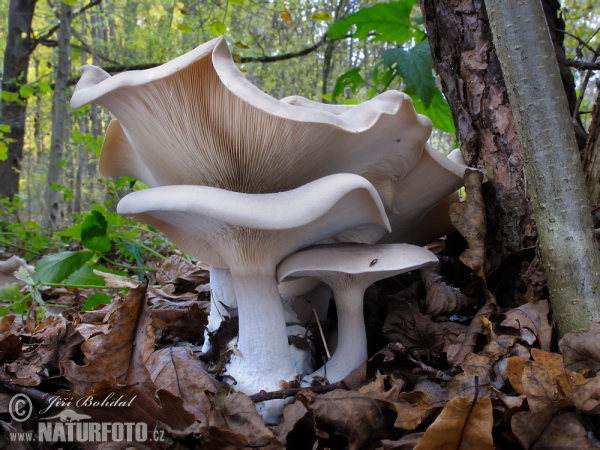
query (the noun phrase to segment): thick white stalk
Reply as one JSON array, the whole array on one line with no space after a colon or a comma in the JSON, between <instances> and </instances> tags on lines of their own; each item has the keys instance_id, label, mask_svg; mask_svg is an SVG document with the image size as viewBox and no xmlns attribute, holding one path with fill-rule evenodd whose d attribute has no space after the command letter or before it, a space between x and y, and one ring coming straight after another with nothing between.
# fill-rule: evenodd
<instances>
[{"instance_id":1,"label":"thick white stalk","mask_svg":"<svg viewBox=\"0 0 600 450\"><path fill-rule=\"evenodd\" d=\"M253 394L263 390L269 391L281 389L281 381L291 381L296 375L289 349L284 314L275 276L275 270L263 270L259 273L240 272L232 268L232 276L238 304L239 324L238 349L241 355L233 357L228 367L229 374L235 378L237 382L236 389L247 394Z\"/></svg>"}]
</instances>

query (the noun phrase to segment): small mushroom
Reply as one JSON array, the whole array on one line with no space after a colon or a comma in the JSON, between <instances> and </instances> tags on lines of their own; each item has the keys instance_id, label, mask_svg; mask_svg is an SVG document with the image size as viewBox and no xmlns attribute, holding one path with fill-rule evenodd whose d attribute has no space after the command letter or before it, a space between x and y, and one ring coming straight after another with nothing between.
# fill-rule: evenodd
<instances>
[{"instance_id":1,"label":"small mushroom","mask_svg":"<svg viewBox=\"0 0 600 450\"><path fill-rule=\"evenodd\" d=\"M425 248L406 244L368 245L351 244L321 245L302 250L289 256L278 265L277 272L278 282L295 277L313 277L326 283L332 288L336 304L338 319L338 346L330 361L326 365L327 379L332 382L340 381L367 359L367 348L366 333L363 315L363 299L366 288L376 281L416 269L433 266L438 262L436 256ZM323 375L325 369L321 368L314 375Z\"/></svg>"},{"instance_id":2,"label":"small mushroom","mask_svg":"<svg viewBox=\"0 0 600 450\"><path fill-rule=\"evenodd\" d=\"M296 376L288 347L284 314L276 280L276 266L284 258L295 251L347 230L359 228L361 233L354 236L365 242L375 242L390 228L380 198L371 184L361 176L350 174L336 174L315 181L294 190L272 194L246 194L203 186L165 186L134 192L124 197L118 204L117 213L157 227L183 251L214 266L230 269L237 301L239 317L239 333L238 346L241 356L231 360L228 371L236 380L239 391L251 394L264 390L279 390L281 380L289 381Z\"/></svg>"}]
</instances>

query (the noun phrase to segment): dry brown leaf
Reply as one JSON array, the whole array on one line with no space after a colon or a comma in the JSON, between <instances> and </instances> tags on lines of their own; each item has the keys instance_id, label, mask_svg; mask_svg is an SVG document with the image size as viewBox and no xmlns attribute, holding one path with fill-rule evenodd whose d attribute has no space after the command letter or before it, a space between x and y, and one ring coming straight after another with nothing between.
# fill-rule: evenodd
<instances>
[{"instance_id":1,"label":"dry brown leaf","mask_svg":"<svg viewBox=\"0 0 600 450\"><path fill-rule=\"evenodd\" d=\"M546 276L540 258L536 255L531 263L523 262L523 264L521 277L527 288L526 294L518 296L518 301L522 302L531 303L537 302L547 296L545 292L546 282Z\"/></svg>"},{"instance_id":2,"label":"dry brown leaf","mask_svg":"<svg viewBox=\"0 0 600 450\"><path fill-rule=\"evenodd\" d=\"M399 440L394 441L388 440L383 440L380 442L382 446L381 449L384 450L413 450L425 433L421 432L419 433L412 433L407 435L403 437Z\"/></svg>"},{"instance_id":3,"label":"dry brown leaf","mask_svg":"<svg viewBox=\"0 0 600 450\"><path fill-rule=\"evenodd\" d=\"M163 286L169 284L174 286L174 292L178 293L185 292L194 292L198 285L206 284L209 279L209 271L205 269L200 268L179 255L172 255L160 265L156 274L156 279L157 283Z\"/></svg>"},{"instance_id":4,"label":"dry brown leaf","mask_svg":"<svg viewBox=\"0 0 600 450\"><path fill-rule=\"evenodd\" d=\"M571 398L575 406L587 414L600 414L600 376L596 376L596 377L573 387L571 393Z\"/></svg>"},{"instance_id":5,"label":"dry brown leaf","mask_svg":"<svg viewBox=\"0 0 600 450\"><path fill-rule=\"evenodd\" d=\"M429 398L426 393L414 391L413 392L400 394L399 399L392 404L397 413L397 417L394 426L404 430L411 431L421 424L422 420L429 415L433 408Z\"/></svg>"},{"instance_id":6,"label":"dry brown leaf","mask_svg":"<svg viewBox=\"0 0 600 450\"><path fill-rule=\"evenodd\" d=\"M379 439L391 437L395 433L393 425L396 418L396 414L391 402L384 399L385 394L372 392L364 394L354 391L334 390L324 395L319 396L309 391L302 391L298 396L299 400L307 407L314 417L317 434L322 436L334 431L345 437L348 441L348 449L357 450L363 448L369 442L374 442Z\"/></svg>"},{"instance_id":7,"label":"dry brown leaf","mask_svg":"<svg viewBox=\"0 0 600 450\"><path fill-rule=\"evenodd\" d=\"M3 338L11 334L18 335L19 325L15 321L16 316L14 314L10 314L5 316L0 319L0 338Z\"/></svg>"},{"instance_id":8,"label":"dry brown leaf","mask_svg":"<svg viewBox=\"0 0 600 450\"><path fill-rule=\"evenodd\" d=\"M533 450L551 450L568 449L587 450L598 449L598 446L591 441L586 437L587 433L585 429L572 413L567 412L556 415L550 422L536 441L533 446Z\"/></svg>"},{"instance_id":9,"label":"dry brown leaf","mask_svg":"<svg viewBox=\"0 0 600 450\"><path fill-rule=\"evenodd\" d=\"M93 389L96 384L109 376L113 376L120 382L130 385L137 384L149 397L153 398L155 391L144 363L154 350L154 335L150 325L150 309L145 299L145 288L140 285L134 289L131 289L126 296L108 318L110 333L93 336L80 346L85 356L85 365L79 366L73 361L65 361L61 363L64 375L73 385L72 391L68 392L68 396L81 397Z\"/></svg>"},{"instance_id":10,"label":"dry brown leaf","mask_svg":"<svg viewBox=\"0 0 600 450\"><path fill-rule=\"evenodd\" d=\"M557 377L565 372L565 368L563 362L563 356L557 353L548 352L534 348L532 348L531 353L533 360L543 365L546 369L548 373L550 380L554 381Z\"/></svg>"},{"instance_id":11,"label":"dry brown leaf","mask_svg":"<svg viewBox=\"0 0 600 450\"><path fill-rule=\"evenodd\" d=\"M548 322L549 304L547 300L543 300L536 303L528 303L517 308L509 310L506 314L506 318L500 325L519 330L523 339L531 344L533 343L532 336L528 335L527 331L531 332L538 340L543 350L548 352L550 349L552 330Z\"/></svg>"},{"instance_id":12,"label":"dry brown leaf","mask_svg":"<svg viewBox=\"0 0 600 450\"><path fill-rule=\"evenodd\" d=\"M490 361L487 357L473 353L466 356L461 366L464 372L455 376L447 383L446 388L447 398L451 399L457 397L472 397L478 388L480 397L491 395L488 389L490 385L492 371L492 365ZM476 382L474 377L478 377Z\"/></svg>"},{"instance_id":13,"label":"dry brown leaf","mask_svg":"<svg viewBox=\"0 0 600 450\"><path fill-rule=\"evenodd\" d=\"M105 286L109 288L123 288L136 289L144 284L140 282L127 277L116 275L111 273L103 272L97 270L93 270L94 274L101 277L105 279Z\"/></svg>"},{"instance_id":14,"label":"dry brown leaf","mask_svg":"<svg viewBox=\"0 0 600 450\"><path fill-rule=\"evenodd\" d=\"M414 385L413 392L422 392L427 395L429 399L432 406L436 407L440 407L446 405L447 399L445 388L438 383L434 382L430 380L422 380Z\"/></svg>"},{"instance_id":15,"label":"dry brown leaf","mask_svg":"<svg viewBox=\"0 0 600 450\"><path fill-rule=\"evenodd\" d=\"M401 342L408 350L416 350L424 354L436 356L441 352L443 344L443 330L441 326L431 321L430 317L424 315L412 304L400 295L397 295L389 300L387 314L382 330L385 337L392 342Z\"/></svg>"},{"instance_id":16,"label":"dry brown leaf","mask_svg":"<svg viewBox=\"0 0 600 450\"><path fill-rule=\"evenodd\" d=\"M535 412L531 411L517 412L511 419L511 427L512 431L519 441L524 449L528 450L533 443L537 440L540 435L548 425L552 419L554 412L552 409Z\"/></svg>"},{"instance_id":17,"label":"dry brown leaf","mask_svg":"<svg viewBox=\"0 0 600 450\"><path fill-rule=\"evenodd\" d=\"M506 372L510 383L517 393L521 395L525 394L525 389L522 382L522 377L526 362L530 360L528 358L520 357L512 357L508 359Z\"/></svg>"},{"instance_id":18,"label":"dry brown leaf","mask_svg":"<svg viewBox=\"0 0 600 450\"><path fill-rule=\"evenodd\" d=\"M202 426L206 426L206 417L210 410L211 404L205 392L215 393L221 389L220 384L204 370L201 363L188 347L168 347L151 354L147 362L147 366L156 389L164 389L183 400L184 408L195 416Z\"/></svg>"},{"instance_id":19,"label":"dry brown leaf","mask_svg":"<svg viewBox=\"0 0 600 450\"><path fill-rule=\"evenodd\" d=\"M296 401L293 403L286 406L283 412L283 422L276 426L274 430L275 435L282 444L286 444L288 435L291 433L296 426L308 413L308 411L304 405L300 401Z\"/></svg>"},{"instance_id":20,"label":"dry brown leaf","mask_svg":"<svg viewBox=\"0 0 600 450\"><path fill-rule=\"evenodd\" d=\"M493 419L493 411L490 397L479 398L473 406L471 399L460 397L456 397L449 401L435 421L429 427L415 448L415 450L446 449L474 449L485 450L494 448L492 435Z\"/></svg>"},{"instance_id":21,"label":"dry brown leaf","mask_svg":"<svg viewBox=\"0 0 600 450\"><path fill-rule=\"evenodd\" d=\"M564 357L564 364L568 371L576 372L584 368L588 368L595 372L600 371L600 324L593 324L589 331L569 333L562 338L559 343L560 350Z\"/></svg>"},{"instance_id":22,"label":"dry brown leaf","mask_svg":"<svg viewBox=\"0 0 600 450\"><path fill-rule=\"evenodd\" d=\"M485 331L480 319L488 317L498 309L494 299L493 299L482 306L472 320L469 326L462 343L451 346L448 349L447 357L448 361L452 366L457 367L461 365L467 355L473 353L478 336Z\"/></svg>"},{"instance_id":23,"label":"dry brown leaf","mask_svg":"<svg viewBox=\"0 0 600 450\"><path fill-rule=\"evenodd\" d=\"M466 296L458 289L447 284L444 278L440 273L441 269L439 264L430 268L423 268L419 270L420 275L426 290L425 309L426 313L433 316L446 315L450 315L466 308L471 305L475 304L477 301Z\"/></svg>"},{"instance_id":24,"label":"dry brown leaf","mask_svg":"<svg viewBox=\"0 0 600 450\"><path fill-rule=\"evenodd\" d=\"M537 413L544 411L555 411L560 408L557 404L558 398L555 385L551 379L547 370L543 365L534 361L527 361L524 367L522 377L522 382L528 402L529 407L532 412Z\"/></svg>"},{"instance_id":25,"label":"dry brown leaf","mask_svg":"<svg viewBox=\"0 0 600 450\"><path fill-rule=\"evenodd\" d=\"M158 304L153 303L151 311L152 324L155 329L166 329L172 338L178 342L189 341L195 341L203 336L205 327L208 322L208 316L209 302L205 301L197 301L175 302L165 300L161 300Z\"/></svg>"},{"instance_id":26,"label":"dry brown leaf","mask_svg":"<svg viewBox=\"0 0 600 450\"><path fill-rule=\"evenodd\" d=\"M61 316L50 316L43 321L38 328L31 336L31 341L36 344L27 351L22 352L15 361L5 366L5 370L12 376L12 383L23 386L36 386L45 378L58 375L59 371L59 364L71 357L81 346L83 339L70 322Z\"/></svg>"},{"instance_id":27,"label":"dry brown leaf","mask_svg":"<svg viewBox=\"0 0 600 450\"><path fill-rule=\"evenodd\" d=\"M457 230L467 241L468 247L460 256L460 260L467 266L473 270L475 274L483 280L485 280L485 251L486 229L485 207L482 194L483 172L471 170L466 170L464 179L465 183L466 198L465 202L455 203L450 206L449 211L452 224Z\"/></svg>"},{"instance_id":28,"label":"dry brown leaf","mask_svg":"<svg viewBox=\"0 0 600 450\"><path fill-rule=\"evenodd\" d=\"M210 429L206 439L207 448L223 448L225 444L240 447L256 446L261 447L271 444L271 448L279 448L283 449L283 445L279 444L272 432L267 428L257 412L253 402L249 397L241 393L235 393L228 395L221 391L215 398L214 407L210 412L208 418Z\"/></svg>"}]
</instances>

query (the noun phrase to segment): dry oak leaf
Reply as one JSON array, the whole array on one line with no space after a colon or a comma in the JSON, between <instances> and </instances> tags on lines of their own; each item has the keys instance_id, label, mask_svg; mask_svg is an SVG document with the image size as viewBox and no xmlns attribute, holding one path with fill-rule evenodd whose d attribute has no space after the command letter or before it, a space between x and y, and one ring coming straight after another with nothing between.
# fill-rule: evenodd
<instances>
[{"instance_id":1,"label":"dry oak leaf","mask_svg":"<svg viewBox=\"0 0 600 450\"><path fill-rule=\"evenodd\" d=\"M493 410L491 401L489 397L479 398L473 404L473 400L462 397L456 397L448 402L438 417L429 427L416 446L414 450L428 450L432 449L441 450L469 449L488 450L494 449L492 436L493 420Z\"/></svg>"},{"instance_id":2,"label":"dry oak leaf","mask_svg":"<svg viewBox=\"0 0 600 450\"><path fill-rule=\"evenodd\" d=\"M534 411L525 411L516 413L511 419L511 429L525 450L528 450L535 442L551 421L554 414L553 409L546 410L533 412Z\"/></svg>"},{"instance_id":3,"label":"dry oak leaf","mask_svg":"<svg viewBox=\"0 0 600 450\"><path fill-rule=\"evenodd\" d=\"M428 395L422 392L415 391L408 393L401 393L397 401L392 404L397 413L397 417L394 426L400 429L411 431L418 427L421 423L432 411L434 407L432 405Z\"/></svg>"},{"instance_id":4,"label":"dry oak leaf","mask_svg":"<svg viewBox=\"0 0 600 450\"><path fill-rule=\"evenodd\" d=\"M304 390L298 394L298 398L313 415L318 436L327 437L335 431L345 437L348 441L348 450L357 450L368 446L368 444L384 438L388 438L395 434L393 425L397 418L397 415L392 402L384 399L385 393L372 392L363 394L355 391L334 390L324 395L319 396L310 391Z\"/></svg>"},{"instance_id":5,"label":"dry oak leaf","mask_svg":"<svg viewBox=\"0 0 600 450\"><path fill-rule=\"evenodd\" d=\"M184 408L196 417L202 426L207 426L206 419L212 405L205 393L209 392L214 394L220 390L220 384L211 376L205 370L201 363L188 347L168 347L152 353L146 363L152 380L157 390L162 389L169 391L173 395L182 399Z\"/></svg>"},{"instance_id":6,"label":"dry oak leaf","mask_svg":"<svg viewBox=\"0 0 600 450\"><path fill-rule=\"evenodd\" d=\"M465 170L465 185L466 197L465 201L453 204L449 208L450 217L452 224L457 230L467 241L468 247L460 256L460 261L473 270L475 274L483 280L485 280L485 249L486 229L485 206L483 199L482 192L483 172L471 170Z\"/></svg>"},{"instance_id":7,"label":"dry oak leaf","mask_svg":"<svg viewBox=\"0 0 600 450\"><path fill-rule=\"evenodd\" d=\"M426 313L434 316L445 315L449 315L462 310L475 303L477 301L466 296L457 288L451 286L446 283L444 278L441 274L441 269L439 264L430 268L423 268L419 270L420 275L426 290L425 309Z\"/></svg>"},{"instance_id":8,"label":"dry oak leaf","mask_svg":"<svg viewBox=\"0 0 600 450\"><path fill-rule=\"evenodd\" d=\"M560 414L556 414L536 441L532 448L534 450L572 449L585 450L598 449L597 445L587 438L587 431L570 411Z\"/></svg>"},{"instance_id":9,"label":"dry oak leaf","mask_svg":"<svg viewBox=\"0 0 600 450\"><path fill-rule=\"evenodd\" d=\"M145 363L154 349L155 344L153 331L150 325L150 308L145 299L145 288L139 283L136 288L131 289L124 298L112 312L108 318L110 330L107 334L96 335L85 341L81 347L85 357L83 366L79 366L73 361L65 361L61 363L64 376L74 385L68 395L78 397L84 396L87 392L92 390L97 383L111 376L115 377L118 382L129 385L137 384L149 397L153 398L156 390L151 381Z\"/></svg>"},{"instance_id":10,"label":"dry oak leaf","mask_svg":"<svg viewBox=\"0 0 600 450\"><path fill-rule=\"evenodd\" d=\"M156 278L157 283L163 286L169 284L173 285L176 292L194 292L197 286L205 284L209 281L209 271L197 266L180 256L176 255L172 255L158 267Z\"/></svg>"},{"instance_id":11,"label":"dry oak leaf","mask_svg":"<svg viewBox=\"0 0 600 450\"><path fill-rule=\"evenodd\" d=\"M547 300L543 300L535 303L528 303L517 308L509 310L506 314L506 318L500 325L520 330L521 338L532 345L536 338L537 338L543 351L549 351L551 342L552 330L548 321L549 308L549 304Z\"/></svg>"},{"instance_id":12,"label":"dry oak leaf","mask_svg":"<svg viewBox=\"0 0 600 450\"><path fill-rule=\"evenodd\" d=\"M43 321L31 336L31 342L37 344L31 351L22 352L16 360L9 364L5 365L5 370L12 376L12 383L23 386L36 386L45 378L58 375L59 371L59 364L71 358L80 347L83 342L83 338L76 330L73 325L62 316L50 316Z\"/></svg>"},{"instance_id":13,"label":"dry oak leaf","mask_svg":"<svg viewBox=\"0 0 600 450\"><path fill-rule=\"evenodd\" d=\"M257 447L264 447L270 449L284 449L283 445L278 442L271 430L267 428L257 412L254 403L247 395L240 393L227 394L221 391L215 397L213 408L208 415L209 432L205 437L204 448L211 448L220 449L230 446L234 448Z\"/></svg>"},{"instance_id":14,"label":"dry oak leaf","mask_svg":"<svg viewBox=\"0 0 600 450\"><path fill-rule=\"evenodd\" d=\"M203 336L205 327L208 322L208 311L210 302L206 301L193 301L175 302L162 299L158 300L154 299L152 303L151 315L153 327L157 329L167 329L172 336L176 338L177 342L192 341L199 339Z\"/></svg>"},{"instance_id":15,"label":"dry oak leaf","mask_svg":"<svg viewBox=\"0 0 600 450\"><path fill-rule=\"evenodd\" d=\"M459 397L472 397L477 389L479 396L488 396L492 394L488 389L491 380L492 370L492 363L487 357L473 353L466 356L461 366L464 372L453 377L446 385L446 394L448 399ZM477 383L475 379L477 376Z\"/></svg>"},{"instance_id":16,"label":"dry oak leaf","mask_svg":"<svg viewBox=\"0 0 600 450\"><path fill-rule=\"evenodd\" d=\"M560 340L559 345L560 350L564 357L564 364L568 371L575 372L581 369L588 368L595 372L600 371L600 324L593 324L588 331L568 333Z\"/></svg>"},{"instance_id":17,"label":"dry oak leaf","mask_svg":"<svg viewBox=\"0 0 600 450\"><path fill-rule=\"evenodd\" d=\"M391 298L388 304L387 315L382 328L383 335L391 342L399 342L404 345L407 349L422 352L428 355L438 356L441 351L444 341L444 333L442 327L438 324L434 323L429 316L424 315L412 304L402 297L402 293Z\"/></svg>"}]
</instances>

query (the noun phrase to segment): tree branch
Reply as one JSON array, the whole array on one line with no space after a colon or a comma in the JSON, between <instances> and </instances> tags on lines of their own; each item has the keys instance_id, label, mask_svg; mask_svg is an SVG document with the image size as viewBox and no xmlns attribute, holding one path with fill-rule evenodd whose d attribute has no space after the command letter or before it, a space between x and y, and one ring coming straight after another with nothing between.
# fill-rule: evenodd
<instances>
[{"instance_id":1,"label":"tree branch","mask_svg":"<svg viewBox=\"0 0 600 450\"><path fill-rule=\"evenodd\" d=\"M580 70L600 70L600 62L588 62L569 59L567 59L567 66L573 67Z\"/></svg>"}]
</instances>

